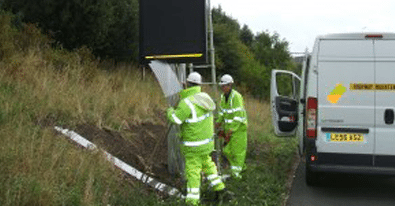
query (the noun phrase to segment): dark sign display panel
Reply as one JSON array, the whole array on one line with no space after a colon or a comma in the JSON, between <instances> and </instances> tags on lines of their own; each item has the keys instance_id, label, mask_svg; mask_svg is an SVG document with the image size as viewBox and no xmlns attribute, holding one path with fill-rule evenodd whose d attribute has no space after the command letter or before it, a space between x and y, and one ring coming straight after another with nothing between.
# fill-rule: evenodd
<instances>
[{"instance_id":1,"label":"dark sign display panel","mask_svg":"<svg viewBox=\"0 0 395 206\"><path fill-rule=\"evenodd\" d=\"M159 59L171 62L198 63L207 63L207 41L205 8L206 10L206 0L140 0L140 59L145 62Z\"/></svg>"}]
</instances>

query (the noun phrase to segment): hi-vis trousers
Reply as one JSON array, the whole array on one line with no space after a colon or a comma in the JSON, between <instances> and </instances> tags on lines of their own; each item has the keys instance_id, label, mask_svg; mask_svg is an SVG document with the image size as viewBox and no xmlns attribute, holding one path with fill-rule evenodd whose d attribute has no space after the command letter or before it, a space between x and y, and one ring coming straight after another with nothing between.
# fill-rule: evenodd
<instances>
[{"instance_id":1,"label":"hi-vis trousers","mask_svg":"<svg viewBox=\"0 0 395 206\"><path fill-rule=\"evenodd\" d=\"M240 172L246 167L245 164L246 155L247 147L247 128L244 126L240 126L239 130L235 131L232 135L228 144L224 147L223 152L223 153L227 158L229 161L231 168L232 176L236 177L237 178L241 178Z\"/></svg>"},{"instance_id":2,"label":"hi-vis trousers","mask_svg":"<svg viewBox=\"0 0 395 206\"><path fill-rule=\"evenodd\" d=\"M215 191L223 190L226 187L222 181L220 176L218 176L216 166L212 160L211 156L208 154L201 154L191 153L189 154L184 154L185 158L185 174L187 182L187 191L186 202L193 205L198 205L200 202L200 193L201 175L201 171L203 171L210 183L210 185L213 189Z\"/></svg>"}]
</instances>

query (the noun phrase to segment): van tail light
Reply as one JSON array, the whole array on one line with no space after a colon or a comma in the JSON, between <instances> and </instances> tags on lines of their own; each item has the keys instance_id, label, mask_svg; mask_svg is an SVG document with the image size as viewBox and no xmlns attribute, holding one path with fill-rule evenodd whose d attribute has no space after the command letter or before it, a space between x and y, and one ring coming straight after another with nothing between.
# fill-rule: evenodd
<instances>
[{"instance_id":1,"label":"van tail light","mask_svg":"<svg viewBox=\"0 0 395 206\"><path fill-rule=\"evenodd\" d=\"M317 160L317 156L315 155L311 155L310 158L311 162L313 162Z\"/></svg>"},{"instance_id":2,"label":"van tail light","mask_svg":"<svg viewBox=\"0 0 395 206\"><path fill-rule=\"evenodd\" d=\"M315 98L309 97L307 101L307 106L306 125L306 132L307 138L316 138L317 136L317 98Z\"/></svg>"},{"instance_id":3,"label":"van tail light","mask_svg":"<svg viewBox=\"0 0 395 206\"><path fill-rule=\"evenodd\" d=\"M366 37L364 38L383 38L383 35L381 34L369 34L364 36Z\"/></svg>"}]
</instances>

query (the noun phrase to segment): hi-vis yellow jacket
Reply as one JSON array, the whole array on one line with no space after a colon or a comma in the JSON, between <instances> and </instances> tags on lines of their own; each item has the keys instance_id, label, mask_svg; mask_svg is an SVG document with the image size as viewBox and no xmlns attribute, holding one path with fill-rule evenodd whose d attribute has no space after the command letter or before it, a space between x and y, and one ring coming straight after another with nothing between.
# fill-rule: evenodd
<instances>
[{"instance_id":1,"label":"hi-vis yellow jacket","mask_svg":"<svg viewBox=\"0 0 395 206\"><path fill-rule=\"evenodd\" d=\"M181 125L181 134L182 144L181 148L184 153L196 153L203 154L212 152L214 148L213 133L214 135L213 116L213 110L215 110L215 103L207 93L201 92L201 86L196 86L184 90L180 92L180 97L181 99L176 109L172 108L172 107L167 110L167 117L170 122Z\"/></svg>"},{"instance_id":2,"label":"hi-vis yellow jacket","mask_svg":"<svg viewBox=\"0 0 395 206\"><path fill-rule=\"evenodd\" d=\"M233 132L237 132L240 126L240 125L244 124L246 127L248 124L246 111L244 105L244 101L242 95L238 92L236 90L232 89L229 95L228 101L226 101L225 96L224 94L221 95L221 99L219 111L218 118L216 122L225 124L223 126L225 131L228 132L226 131L232 130Z\"/></svg>"}]
</instances>

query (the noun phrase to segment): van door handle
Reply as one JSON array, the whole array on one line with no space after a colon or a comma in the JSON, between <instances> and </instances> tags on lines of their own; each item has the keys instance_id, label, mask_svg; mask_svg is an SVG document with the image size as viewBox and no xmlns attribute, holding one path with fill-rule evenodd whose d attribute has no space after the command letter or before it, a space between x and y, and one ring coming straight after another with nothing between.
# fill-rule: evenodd
<instances>
[{"instance_id":1,"label":"van door handle","mask_svg":"<svg viewBox=\"0 0 395 206\"><path fill-rule=\"evenodd\" d=\"M386 108L384 117L385 123L389 125L394 123L394 110L392 109L387 109Z\"/></svg>"}]
</instances>

